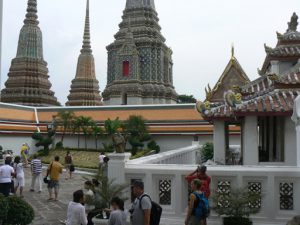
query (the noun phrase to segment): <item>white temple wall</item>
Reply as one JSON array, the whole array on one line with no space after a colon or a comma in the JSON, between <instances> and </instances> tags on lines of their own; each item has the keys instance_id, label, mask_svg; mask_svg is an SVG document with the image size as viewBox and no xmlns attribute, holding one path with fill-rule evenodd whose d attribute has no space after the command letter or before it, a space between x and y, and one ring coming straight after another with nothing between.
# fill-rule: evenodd
<instances>
[{"instance_id":1,"label":"white temple wall","mask_svg":"<svg viewBox=\"0 0 300 225\"><path fill-rule=\"evenodd\" d=\"M297 164L297 159L296 148L297 150L296 141L296 129L295 124L291 119L290 117L286 117L285 120L285 135L284 139L285 157L285 164L293 166L296 166Z\"/></svg>"},{"instance_id":2,"label":"white temple wall","mask_svg":"<svg viewBox=\"0 0 300 225\"><path fill-rule=\"evenodd\" d=\"M154 140L156 141L161 148L161 152L182 148L184 147L191 146L194 141L194 135L163 135L152 135ZM30 135L21 135L12 134L8 135L0 135L0 143L4 150L13 150L17 154L19 154L21 145L24 143L28 143L32 151L36 151L35 142ZM64 138L64 147L75 148L75 150L78 146L78 139L77 135L66 135ZM213 135L203 135L198 137L199 145L203 145L207 142L213 142ZM87 149L96 149L95 140L93 137L87 137ZM230 139L230 145L239 145L240 137L239 135L232 135ZM98 140L98 149L103 149L102 143L107 143L109 138L100 137ZM80 138L79 148L85 148L85 140L83 135L81 135ZM55 144L61 140L61 135L56 135L55 140ZM130 148L130 145L128 144L127 148Z\"/></svg>"}]
</instances>

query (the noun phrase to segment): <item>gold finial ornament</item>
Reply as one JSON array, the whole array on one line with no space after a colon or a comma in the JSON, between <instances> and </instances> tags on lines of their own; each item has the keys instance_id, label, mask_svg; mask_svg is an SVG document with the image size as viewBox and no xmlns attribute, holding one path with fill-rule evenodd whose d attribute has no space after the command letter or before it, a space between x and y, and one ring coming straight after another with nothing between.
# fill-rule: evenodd
<instances>
[{"instance_id":1,"label":"gold finial ornament","mask_svg":"<svg viewBox=\"0 0 300 225\"><path fill-rule=\"evenodd\" d=\"M231 51L231 58L232 60L235 59L235 50L234 45L232 42Z\"/></svg>"}]
</instances>

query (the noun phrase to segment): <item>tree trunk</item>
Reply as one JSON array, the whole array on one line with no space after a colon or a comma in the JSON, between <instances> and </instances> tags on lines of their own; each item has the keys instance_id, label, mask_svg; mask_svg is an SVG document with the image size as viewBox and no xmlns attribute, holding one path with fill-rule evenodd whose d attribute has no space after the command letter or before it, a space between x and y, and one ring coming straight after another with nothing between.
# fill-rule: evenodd
<instances>
[{"instance_id":1,"label":"tree trunk","mask_svg":"<svg viewBox=\"0 0 300 225\"><path fill-rule=\"evenodd\" d=\"M95 141L95 145L97 151L98 148L98 138L96 136Z\"/></svg>"},{"instance_id":2,"label":"tree trunk","mask_svg":"<svg viewBox=\"0 0 300 225\"><path fill-rule=\"evenodd\" d=\"M80 147L80 133L78 133L78 150Z\"/></svg>"},{"instance_id":3,"label":"tree trunk","mask_svg":"<svg viewBox=\"0 0 300 225\"><path fill-rule=\"evenodd\" d=\"M87 135L85 135L85 150L87 150Z\"/></svg>"},{"instance_id":4,"label":"tree trunk","mask_svg":"<svg viewBox=\"0 0 300 225\"><path fill-rule=\"evenodd\" d=\"M63 143L65 134L66 132L66 128L64 128L61 139L62 144Z\"/></svg>"}]
</instances>

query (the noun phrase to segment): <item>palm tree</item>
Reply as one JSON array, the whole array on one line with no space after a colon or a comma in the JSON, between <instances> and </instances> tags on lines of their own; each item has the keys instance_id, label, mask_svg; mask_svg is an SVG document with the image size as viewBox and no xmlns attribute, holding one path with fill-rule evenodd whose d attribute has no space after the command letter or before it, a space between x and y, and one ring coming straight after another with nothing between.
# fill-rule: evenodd
<instances>
[{"instance_id":1,"label":"palm tree","mask_svg":"<svg viewBox=\"0 0 300 225\"><path fill-rule=\"evenodd\" d=\"M129 136L129 143L131 144L132 148L132 153L134 156L137 152L139 147L144 147L144 142L151 140L151 137L149 133L144 119L140 116L137 116L133 115L129 117L127 121L125 121L124 128L124 129Z\"/></svg>"},{"instance_id":2,"label":"palm tree","mask_svg":"<svg viewBox=\"0 0 300 225\"><path fill-rule=\"evenodd\" d=\"M60 111L55 117L59 119L57 121L60 126L62 126L63 130L61 138L61 143L63 143L66 132L71 129L74 121L75 116L74 112L70 111Z\"/></svg>"},{"instance_id":3,"label":"palm tree","mask_svg":"<svg viewBox=\"0 0 300 225\"><path fill-rule=\"evenodd\" d=\"M80 128L81 131L83 132L85 140L85 149L87 149L87 138L90 133L91 135L91 128L95 123L92 119L91 117L80 116L76 119L78 120L78 124Z\"/></svg>"},{"instance_id":4,"label":"palm tree","mask_svg":"<svg viewBox=\"0 0 300 225\"><path fill-rule=\"evenodd\" d=\"M80 147L80 140L81 124L82 123L81 119L80 119L77 117L76 117L73 122L73 127L72 125L73 129L73 133L76 134L77 132L78 142L78 150Z\"/></svg>"},{"instance_id":5,"label":"palm tree","mask_svg":"<svg viewBox=\"0 0 300 225\"><path fill-rule=\"evenodd\" d=\"M113 135L118 132L118 130L122 127L122 123L119 119L119 118L114 119L116 120L112 120L110 119L106 120L104 126L106 134L111 137Z\"/></svg>"},{"instance_id":6,"label":"palm tree","mask_svg":"<svg viewBox=\"0 0 300 225\"><path fill-rule=\"evenodd\" d=\"M114 142L113 135L117 133L118 133L119 130L123 128L123 124L119 119L119 118L114 119L116 120L107 119L105 122L104 126L106 135L111 139L111 143L113 143L110 145L114 146ZM104 147L107 146L111 146L109 145L105 145L104 143Z\"/></svg>"},{"instance_id":7,"label":"palm tree","mask_svg":"<svg viewBox=\"0 0 300 225\"><path fill-rule=\"evenodd\" d=\"M99 136L103 135L103 133L104 133L102 128L98 126L96 125L98 124L94 124L91 128L93 136L94 136L95 140L95 146L97 151L98 147L98 140Z\"/></svg>"}]
</instances>

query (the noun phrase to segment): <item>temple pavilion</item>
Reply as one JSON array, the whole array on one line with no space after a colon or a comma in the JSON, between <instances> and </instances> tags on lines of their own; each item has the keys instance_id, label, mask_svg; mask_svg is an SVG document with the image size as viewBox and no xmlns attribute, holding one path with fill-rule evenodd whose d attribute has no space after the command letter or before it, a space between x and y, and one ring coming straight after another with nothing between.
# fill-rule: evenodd
<instances>
[{"instance_id":1,"label":"temple pavilion","mask_svg":"<svg viewBox=\"0 0 300 225\"><path fill-rule=\"evenodd\" d=\"M293 113L294 101L300 92L300 33L297 29L298 23L298 16L294 13L288 25L287 31L283 34L277 33L278 43L274 49L265 45L266 57L262 67L259 71L260 78L250 82L244 77L245 85L237 85L233 82L220 82L227 85L228 90L222 90L223 96L223 101L216 102L213 98L215 90L207 90L207 99L203 102L197 102L197 108L204 118L214 124L214 137L215 161L224 164L233 164L237 163L247 165L285 165L294 166L299 165L298 154L296 150L296 138L295 125L291 119ZM239 158L234 163L232 159L233 155L229 147L230 140L229 129L232 126L240 127L241 131L240 143L241 147Z\"/></svg>"}]
</instances>

